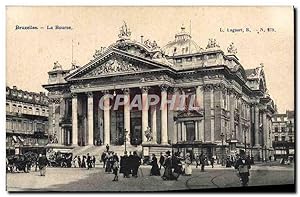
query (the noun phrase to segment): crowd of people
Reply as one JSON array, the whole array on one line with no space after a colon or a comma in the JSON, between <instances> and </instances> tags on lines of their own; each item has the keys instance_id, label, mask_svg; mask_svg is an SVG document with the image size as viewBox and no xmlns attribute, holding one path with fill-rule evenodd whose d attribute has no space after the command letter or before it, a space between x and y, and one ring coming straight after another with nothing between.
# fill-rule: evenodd
<instances>
[{"instance_id":1,"label":"crowd of people","mask_svg":"<svg viewBox=\"0 0 300 197\"><path fill-rule=\"evenodd\" d=\"M88 152L87 155L77 156L76 155L72 161L72 167L77 168L86 168L88 169L95 168L96 161L96 157L94 156L90 156Z\"/></svg>"}]
</instances>

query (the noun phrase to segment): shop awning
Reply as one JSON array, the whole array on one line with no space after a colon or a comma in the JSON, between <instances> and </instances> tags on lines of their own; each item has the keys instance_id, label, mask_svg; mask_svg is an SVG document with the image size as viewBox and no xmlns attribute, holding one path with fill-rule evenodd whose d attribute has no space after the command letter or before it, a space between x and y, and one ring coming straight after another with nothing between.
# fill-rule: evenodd
<instances>
[{"instance_id":1,"label":"shop awning","mask_svg":"<svg viewBox=\"0 0 300 197\"><path fill-rule=\"evenodd\" d=\"M22 142L26 141L20 136L18 136L18 139Z\"/></svg>"},{"instance_id":2,"label":"shop awning","mask_svg":"<svg viewBox=\"0 0 300 197\"><path fill-rule=\"evenodd\" d=\"M16 136L12 136L13 139L16 144L18 141Z\"/></svg>"}]
</instances>

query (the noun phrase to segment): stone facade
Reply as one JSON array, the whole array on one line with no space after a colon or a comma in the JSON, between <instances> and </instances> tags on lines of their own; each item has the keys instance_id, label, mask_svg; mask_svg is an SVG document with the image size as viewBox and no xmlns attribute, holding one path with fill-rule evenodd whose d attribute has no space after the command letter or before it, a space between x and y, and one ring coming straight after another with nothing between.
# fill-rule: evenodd
<instances>
[{"instance_id":1,"label":"stone facade","mask_svg":"<svg viewBox=\"0 0 300 197\"><path fill-rule=\"evenodd\" d=\"M214 38L210 40L205 50L192 41L190 36L183 27L180 33L176 34L174 40L161 49L157 44L148 40L139 42L131 39L129 34L124 36L124 31L117 41L100 52L97 50L93 60L81 67L73 65L71 69L64 69L56 62L53 69L49 73L49 82L43 87L49 91L49 108L50 112L49 121L55 120L55 125L49 126L49 132L62 131L57 133L59 144L78 146L107 144L118 145L124 144L124 135L126 135L128 145L134 145L170 147L170 144L191 143L200 143L208 154L220 157L221 146L225 147L226 154L235 154L239 149L243 149L246 141L247 152L258 159L264 157L262 153L264 149L268 156L272 152L272 145L270 135L271 116L275 111L273 102L267 91L263 67L263 64L254 69L245 70L236 55L237 51L231 44L227 52L222 51ZM114 110L107 108L119 94L126 95L130 102L137 94L142 96L143 102L152 94L159 96L161 102L155 107L140 109L134 108L130 110L126 104L118 109ZM185 95L188 101L195 95L195 103L199 108L190 112L187 108L171 110L169 104L164 103L174 94ZM144 134L149 126L152 134L152 141L148 142ZM100 101L104 103L104 110L99 109Z\"/></svg>"},{"instance_id":2,"label":"stone facade","mask_svg":"<svg viewBox=\"0 0 300 197\"><path fill-rule=\"evenodd\" d=\"M36 93L20 90L15 86L12 87L14 88L6 87L6 149L8 155L13 154L21 154L29 150L34 151L45 146L48 142L48 117L49 113L48 106L48 100L47 96L43 93Z\"/></svg>"}]
</instances>

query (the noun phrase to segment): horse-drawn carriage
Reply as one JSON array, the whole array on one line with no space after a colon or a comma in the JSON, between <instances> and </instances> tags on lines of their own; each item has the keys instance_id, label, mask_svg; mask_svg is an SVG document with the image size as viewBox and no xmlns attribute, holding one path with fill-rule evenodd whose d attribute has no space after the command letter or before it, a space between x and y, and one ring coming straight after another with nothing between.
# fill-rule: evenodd
<instances>
[{"instance_id":1,"label":"horse-drawn carriage","mask_svg":"<svg viewBox=\"0 0 300 197\"><path fill-rule=\"evenodd\" d=\"M47 158L49 162L49 166L52 167L71 167L72 159L73 154L72 154L70 149L63 149L55 147L56 148L50 147L52 148L48 148L46 155Z\"/></svg>"},{"instance_id":2,"label":"horse-drawn carriage","mask_svg":"<svg viewBox=\"0 0 300 197\"><path fill-rule=\"evenodd\" d=\"M31 167L37 163L38 155L37 153L29 152L24 153L26 154L20 155L11 155L6 158L7 171L12 173L15 172L19 172L23 171L26 173L28 173L31 169Z\"/></svg>"}]
</instances>

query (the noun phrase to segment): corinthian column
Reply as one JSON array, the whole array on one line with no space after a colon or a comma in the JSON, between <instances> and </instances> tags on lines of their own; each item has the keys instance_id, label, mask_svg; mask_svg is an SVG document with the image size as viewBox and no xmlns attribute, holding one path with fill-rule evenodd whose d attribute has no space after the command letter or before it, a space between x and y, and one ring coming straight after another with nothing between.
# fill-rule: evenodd
<instances>
[{"instance_id":1,"label":"corinthian column","mask_svg":"<svg viewBox=\"0 0 300 197\"><path fill-rule=\"evenodd\" d=\"M255 131L254 130L255 134L255 146L260 146L259 141L259 128L260 130L259 125L259 110L258 106L255 106L254 109L255 126L254 125Z\"/></svg>"},{"instance_id":2,"label":"corinthian column","mask_svg":"<svg viewBox=\"0 0 300 197\"><path fill-rule=\"evenodd\" d=\"M152 134L153 140L152 138L152 143L156 144L157 142L157 121L156 123L157 119L156 121L157 115L157 109L156 111L157 106L155 105L156 106L151 106L151 126Z\"/></svg>"},{"instance_id":3,"label":"corinthian column","mask_svg":"<svg viewBox=\"0 0 300 197\"><path fill-rule=\"evenodd\" d=\"M141 87L142 95L142 134L143 138L142 136L143 141L142 141L143 143L147 141L145 134L145 132L148 128L148 112L149 108L148 97L148 93L149 87Z\"/></svg>"},{"instance_id":4,"label":"corinthian column","mask_svg":"<svg viewBox=\"0 0 300 197\"><path fill-rule=\"evenodd\" d=\"M124 142L130 144L130 138L129 140L130 132L130 90L129 88L125 88L123 91L124 95L124 128L127 132L126 137L125 139L127 140ZM124 134L125 136L125 133Z\"/></svg>"},{"instance_id":5,"label":"corinthian column","mask_svg":"<svg viewBox=\"0 0 300 197\"><path fill-rule=\"evenodd\" d=\"M104 104L103 102L104 110L104 145L108 144L109 146L110 142L110 107L109 109L110 102L109 93L108 91L104 91L104 102L103 100Z\"/></svg>"},{"instance_id":6,"label":"corinthian column","mask_svg":"<svg viewBox=\"0 0 300 197\"><path fill-rule=\"evenodd\" d=\"M168 130L168 124L167 119L168 121L168 116L167 111L168 113L167 96L167 92L168 86L164 85L162 85L161 88L161 144L168 144L168 133L167 128Z\"/></svg>"},{"instance_id":7,"label":"corinthian column","mask_svg":"<svg viewBox=\"0 0 300 197\"><path fill-rule=\"evenodd\" d=\"M72 94L72 142L73 146L78 146L78 118L77 120L78 116L77 101L77 96L76 94Z\"/></svg>"},{"instance_id":8,"label":"corinthian column","mask_svg":"<svg viewBox=\"0 0 300 197\"><path fill-rule=\"evenodd\" d=\"M92 92L88 92L87 94L88 98L88 139L87 144L89 145L93 145L94 141L94 132L93 134L94 129L93 114L93 94Z\"/></svg>"}]
</instances>

